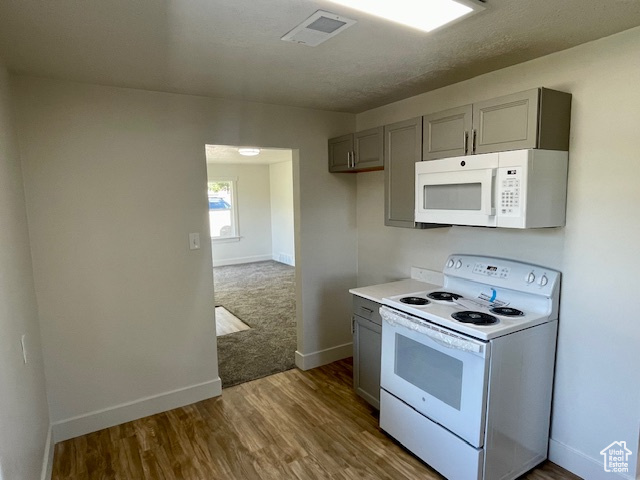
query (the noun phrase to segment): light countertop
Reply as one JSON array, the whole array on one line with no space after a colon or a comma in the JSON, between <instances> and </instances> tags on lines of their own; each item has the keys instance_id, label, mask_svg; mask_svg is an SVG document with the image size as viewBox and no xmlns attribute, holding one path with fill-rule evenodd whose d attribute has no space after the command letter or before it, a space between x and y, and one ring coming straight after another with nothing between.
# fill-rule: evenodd
<instances>
[{"instance_id":1,"label":"light countertop","mask_svg":"<svg viewBox=\"0 0 640 480\"><path fill-rule=\"evenodd\" d=\"M382 298L391 296L429 290L434 290L440 288L440 286L413 279L407 279L388 283L350 289L350 293L382 304Z\"/></svg>"}]
</instances>

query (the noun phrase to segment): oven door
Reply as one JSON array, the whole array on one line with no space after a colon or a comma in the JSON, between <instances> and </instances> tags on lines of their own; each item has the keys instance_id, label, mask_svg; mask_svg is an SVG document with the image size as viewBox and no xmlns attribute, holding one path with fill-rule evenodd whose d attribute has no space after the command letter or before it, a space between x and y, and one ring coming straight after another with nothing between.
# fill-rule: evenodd
<instances>
[{"instance_id":1,"label":"oven door","mask_svg":"<svg viewBox=\"0 0 640 480\"><path fill-rule=\"evenodd\" d=\"M438 423L477 448L483 447L490 349L490 344L418 319L408 314L383 306L380 310L383 319L382 334L381 387L433 421Z\"/></svg>"},{"instance_id":2,"label":"oven door","mask_svg":"<svg viewBox=\"0 0 640 480\"><path fill-rule=\"evenodd\" d=\"M496 175L499 158L497 154L486 154L469 157L460 157L416 163L415 221L419 222L482 226L497 226L495 205Z\"/></svg>"}]
</instances>

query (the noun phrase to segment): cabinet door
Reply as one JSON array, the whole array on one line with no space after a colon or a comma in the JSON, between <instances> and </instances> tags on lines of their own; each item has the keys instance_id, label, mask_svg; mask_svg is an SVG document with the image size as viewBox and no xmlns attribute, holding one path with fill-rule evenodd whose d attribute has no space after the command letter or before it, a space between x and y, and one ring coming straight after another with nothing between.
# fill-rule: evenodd
<instances>
[{"instance_id":1,"label":"cabinet door","mask_svg":"<svg viewBox=\"0 0 640 480\"><path fill-rule=\"evenodd\" d=\"M455 108L425 116L423 118L423 147L422 160L428 160L458 156L467 155L470 151L469 147L472 124L472 105L466 105L464 106Z\"/></svg>"},{"instance_id":2,"label":"cabinet door","mask_svg":"<svg viewBox=\"0 0 640 480\"><path fill-rule=\"evenodd\" d=\"M415 200L415 163L421 160L422 140L422 116L412 119L388 125L384 127L385 214L385 225L400 227L415 228L416 224L414 220Z\"/></svg>"},{"instance_id":3,"label":"cabinet door","mask_svg":"<svg viewBox=\"0 0 640 480\"><path fill-rule=\"evenodd\" d=\"M335 172L350 171L350 161L353 150L353 134L349 134L339 137L333 138L328 140L329 164L329 172Z\"/></svg>"},{"instance_id":4,"label":"cabinet door","mask_svg":"<svg viewBox=\"0 0 640 480\"><path fill-rule=\"evenodd\" d=\"M362 397L374 407L379 409L380 379L381 349L381 326L378 325L357 315L354 315L353 353L354 377L354 386L356 393Z\"/></svg>"},{"instance_id":5,"label":"cabinet door","mask_svg":"<svg viewBox=\"0 0 640 480\"><path fill-rule=\"evenodd\" d=\"M473 121L475 153L485 153L537 147L539 89L534 89L509 95L473 104Z\"/></svg>"},{"instance_id":6,"label":"cabinet door","mask_svg":"<svg viewBox=\"0 0 640 480\"><path fill-rule=\"evenodd\" d=\"M354 138L355 164L355 170L360 171L378 169L384 168L383 127L375 128L355 133Z\"/></svg>"}]
</instances>

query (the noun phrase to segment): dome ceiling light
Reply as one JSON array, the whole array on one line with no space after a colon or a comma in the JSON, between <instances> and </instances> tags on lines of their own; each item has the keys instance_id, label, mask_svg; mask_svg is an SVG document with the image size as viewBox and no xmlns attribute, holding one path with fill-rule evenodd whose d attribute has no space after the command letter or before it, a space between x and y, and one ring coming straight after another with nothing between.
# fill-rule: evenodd
<instances>
[{"instance_id":1,"label":"dome ceiling light","mask_svg":"<svg viewBox=\"0 0 640 480\"><path fill-rule=\"evenodd\" d=\"M238 152L240 155L247 156L254 156L259 155L261 150L259 148L255 148L241 147L243 148L238 148Z\"/></svg>"}]
</instances>

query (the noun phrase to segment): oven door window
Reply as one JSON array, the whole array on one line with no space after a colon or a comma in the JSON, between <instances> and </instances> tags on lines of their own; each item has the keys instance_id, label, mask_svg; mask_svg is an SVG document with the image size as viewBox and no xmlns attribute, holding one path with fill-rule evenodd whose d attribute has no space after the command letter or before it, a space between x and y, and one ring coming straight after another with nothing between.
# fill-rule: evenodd
<instances>
[{"instance_id":1,"label":"oven door window","mask_svg":"<svg viewBox=\"0 0 640 480\"><path fill-rule=\"evenodd\" d=\"M423 200L423 209L428 210L480 211L482 208L482 183L464 183L452 184L424 185Z\"/></svg>"},{"instance_id":2,"label":"oven door window","mask_svg":"<svg viewBox=\"0 0 640 480\"><path fill-rule=\"evenodd\" d=\"M402 335L396 334L396 346L395 351L396 355L394 366L395 374L425 392L454 408L460 410L462 394L463 376L463 365L462 361Z\"/></svg>"}]
</instances>

